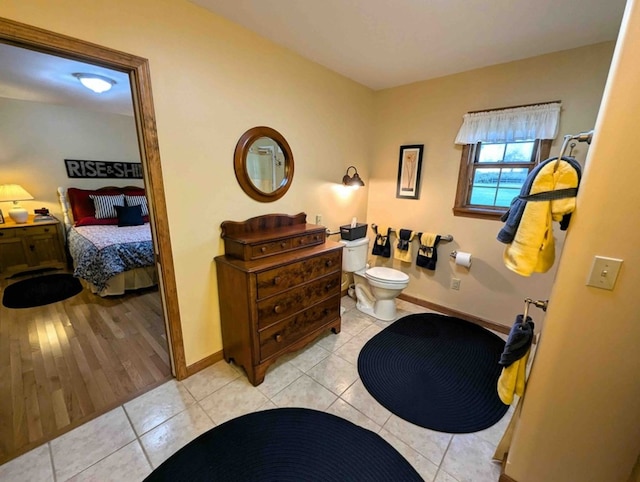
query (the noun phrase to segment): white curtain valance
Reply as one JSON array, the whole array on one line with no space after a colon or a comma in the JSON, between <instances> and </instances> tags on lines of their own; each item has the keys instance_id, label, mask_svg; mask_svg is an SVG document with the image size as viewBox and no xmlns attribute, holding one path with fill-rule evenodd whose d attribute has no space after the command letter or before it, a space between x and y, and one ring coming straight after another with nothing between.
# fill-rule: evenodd
<instances>
[{"instance_id":1,"label":"white curtain valance","mask_svg":"<svg viewBox=\"0 0 640 482\"><path fill-rule=\"evenodd\" d=\"M479 142L511 142L520 140L543 139L553 139L557 136L561 103L548 103L544 104L498 110L473 113L468 113L463 116L463 123L455 140L455 144L473 144Z\"/></svg>"}]
</instances>

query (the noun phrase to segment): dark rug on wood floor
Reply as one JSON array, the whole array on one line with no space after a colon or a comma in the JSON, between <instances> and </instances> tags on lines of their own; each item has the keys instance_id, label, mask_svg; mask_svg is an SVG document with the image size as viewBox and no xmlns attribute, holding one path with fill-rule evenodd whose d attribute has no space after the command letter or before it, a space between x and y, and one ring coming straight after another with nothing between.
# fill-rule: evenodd
<instances>
[{"instance_id":1,"label":"dark rug on wood floor","mask_svg":"<svg viewBox=\"0 0 640 482\"><path fill-rule=\"evenodd\" d=\"M336 416L323 412L300 408L281 408L252 413L231 420L208 431L186 445L154 470L144 481L189 481L324 481L419 481L423 480L407 461L389 444L377 434Z\"/></svg>"},{"instance_id":2,"label":"dark rug on wood floor","mask_svg":"<svg viewBox=\"0 0 640 482\"><path fill-rule=\"evenodd\" d=\"M478 325L453 317L429 313L409 315L398 320L368 341L359 354L358 369L362 382L371 395L383 406L401 418L419 426L438 431L450 433L469 433L486 429L500 420L509 408L500 401L497 392L497 383L502 367L497 364L505 344L501 338Z\"/></svg>"},{"instance_id":3,"label":"dark rug on wood floor","mask_svg":"<svg viewBox=\"0 0 640 482\"><path fill-rule=\"evenodd\" d=\"M5 288L2 301L4 306L10 308L27 308L40 306L64 300L73 296L81 292L83 288L79 280L70 274L53 274L34 277L19 281L9 285Z\"/></svg>"}]
</instances>

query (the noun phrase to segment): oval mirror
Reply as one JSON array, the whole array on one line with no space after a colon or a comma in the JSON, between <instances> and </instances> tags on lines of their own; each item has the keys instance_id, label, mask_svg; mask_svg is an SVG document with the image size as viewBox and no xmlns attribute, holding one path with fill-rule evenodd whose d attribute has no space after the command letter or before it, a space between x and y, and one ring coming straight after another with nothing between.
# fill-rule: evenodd
<instances>
[{"instance_id":1,"label":"oval mirror","mask_svg":"<svg viewBox=\"0 0 640 482\"><path fill-rule=\"evenodd\" d=\"M236 177L241 187L252 199L262 202L272 202L282 197L290 187L292 181L294 169L294 162L291 150L287 142L280 133L270 127L260 126L248 130L240 138L236 146L234 154L234 168Z\"/></svg>"}]
</instances>

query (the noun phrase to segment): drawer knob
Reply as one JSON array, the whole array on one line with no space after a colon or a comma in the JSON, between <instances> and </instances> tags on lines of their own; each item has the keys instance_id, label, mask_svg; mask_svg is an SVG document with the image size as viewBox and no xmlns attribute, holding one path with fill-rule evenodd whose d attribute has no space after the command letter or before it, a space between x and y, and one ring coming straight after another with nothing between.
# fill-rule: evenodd
<instances>
[{"instance_id":1,"label":"drawer knob","mask_svg":"<svg viewBox=\"0 0 640 482\"><path fill-rule=\"evenodd\" d=\"M276 313L281 313L283 310L283 306L278 304L274 306L273 311Z\"/></svg>"},{"instance_id":2,"label":"drawer knob","mask_svg":"<svg viewBox=\"0 0 640 482\"><path fill-rule=\"evenodd\" d=\"M329 283L325 286L325 290L327 291L331 290L332 286L332 285L333 284Z\"/></svg>"},{"instance_id":3,"label":"drawer knob","mask_svg":"<svg viewBox=\"0 0 640 482\"><path fill-rule=\"evenodd\" d=\"M277 343L280 343L282 340L282 335L278 333L274 335L274 338Z\"/></svg>"},{"instance_id":4,"label":"drawer knob","mask_svg":"<svg viewBox=\"0 0 640 482\"><path fill-rule=\"evenodd\" d=\"M331 310L327 308L326 307L323 311L324 316L328 316L331 312Z\"/></svg>"},{"instance_id":5,"label":"drawer knob","mask_svg":"<svg viewBox=\"0 0 640 482\"><path fill-rule=\"evenodd\" d=\"M281 277L279 276L277 276L273 278L273 283L274 285L278 285L281 281Z\"/></svg>"},{"instance_id":6,"label":"drawer knob","mask_svg":"<svg viewBox=\"0 0 640 482\"><path fill-rule=\"evenodd\" d=\"M331 260L327 260L325 264L327 268L328 267L331 267L333 265L333 261Z\"/></svg>"},{"instance_id":7,"label":"drawer knob","mask_svg":"<svg viewBox=\"0 0 640 482\"><path fill-rule=\"evenodd\" d=\"M281 242L280 244L281 248L286 248L287 245L286 242Z\"/></svg>"},{"instance_id":8,"label":"drawer knob","mask_svg":"<svg viewBox=\"0 0 640 482\"><path fill-rule=\"evenodd\" d=\"M45 228L44 230L45 232L49 232L49 228Z\"/></svg>"},{"instance_id":9,"label":"drawer knob","mask_svg":"<svg viewBox=\"0 0 640 482\"><path fill-rule=\"evenodd\" d=\"M0 232L0 237L4 235L4 233L2 232Z\"/></svg>"},{"instance_id":10,"label":"drawer knob","mask_svg":"<svg viewBox=\"0 0 640 482\"><path fill-rule=\"evenodd\" d=\"M260 249L262 253L265 253L267 250L268 249L264 246L263 245Z\"/></svg>"}]
</instances>

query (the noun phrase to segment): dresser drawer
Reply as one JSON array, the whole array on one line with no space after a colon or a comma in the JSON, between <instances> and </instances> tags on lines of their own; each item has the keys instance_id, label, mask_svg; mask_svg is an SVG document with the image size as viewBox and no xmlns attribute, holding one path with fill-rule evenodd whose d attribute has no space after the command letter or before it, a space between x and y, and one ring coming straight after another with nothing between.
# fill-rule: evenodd
<instances>
[{"instance_id":1,"label":"dresser drawer","mask_svg":"<svg viewBox=\"0 0 640 482\"><path fill-rule=\"evenodd\" d=\"M284 320L259 332L260 352L260 357L261 361L275 354L301 339L304 336L322 327L331 320L339 317L340 305L340 297L339 294L298 314Z\"/></svg>"},{"instance_id":2,"label":"dresser drawer","mask_svg":"<svg viewBox=\"0 0 640 482\"><path fill-rule=\"evenodd\" d=\"M251 259L261 258L259 257L267 256L290 250L292 246L292 239L284 239L282 240L257 244L251 247Z\"/></svg>"},{"instance_id":3,"label":"dresser drawer","mask_svg":"<svg viewBox=\"0 0 640 482\"><path fill-rule=\"evenodd\" d=\"M0 230L0 239L16 238L16 229L2 229L4 230Z\"/></svg>"},{"instance_id":4,"label":"dresser drawer","mask_svg":"<svg viewBox=\"0 0 640 482\"><path fill-rule=\"evenodd\" d=\"M258 299L263 299L289 288L336 271L340 271L341 267L341 250L337 250L326 254L276 268L266 271L257 274L257 295Z\"/></svg>"},{"instance_id":5,"label":"dresser drawer","mask_svg":"<svg viewBox=\"0 0 640 482\"><path fill-rule=\"evenodd\" d=\"M258 302L258 328L262 329L280 320L306 308L328 297L336 295L340 293L341 280L341 272L335 272L327 276L320 278L302 286L277 294L262 301Z\"/></svg>"},{"instance_id":6,"label":"dresser drawer","mask_svg":"<svg viewBox=\"0 0 640 482\"><path fill-rule=\"evenodd\" d=\"M56 227L52 225L47 225L45 226L34 226L18 228L13 229L14 231L31 236L33 235L50 234L57 233Z\"/></svg>"},{"instance_id":7,"label":"dresser drawer","mask_svg":"<svg viewBox=\"0 0 640 482\"><path fill-rule=\"evenodd\" d=\"M325 239L324 233L313 233L315 234L310 234L296 237L291 239L293 248L297 248L307 246L317 245L323 243Z\"/></svg>"}]
</instances>

